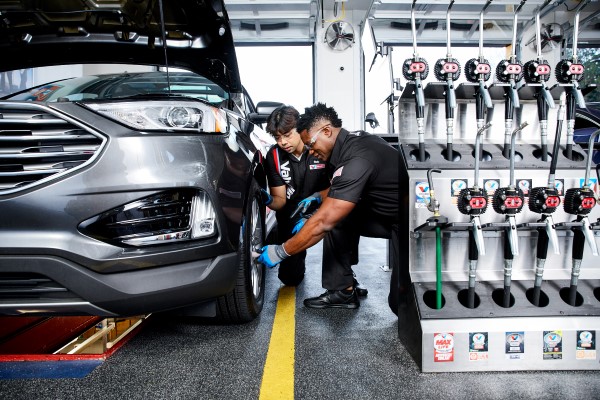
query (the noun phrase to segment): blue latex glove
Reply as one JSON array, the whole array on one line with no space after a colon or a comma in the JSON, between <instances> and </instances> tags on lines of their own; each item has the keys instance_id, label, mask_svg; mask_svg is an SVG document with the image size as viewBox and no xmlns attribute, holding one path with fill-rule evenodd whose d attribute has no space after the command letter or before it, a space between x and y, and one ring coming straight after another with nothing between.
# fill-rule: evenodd
<instances>
[{"instance_id":1,"label":"blue latex glove","mask_svg":"<svg viewBox=\"0 0 600 400\"><path fill-rule=\"evenodd\" d=\"M267 206L272 203L273 199L271 195L265 190L261 188L261 197L263 204Z\"/></svg>"},{"instance_id":2,"label":"blue latex glove","mask_svg":"<svg viewBox=\"0 0 600 400\"><path fill-rule=\"evenodd\" d=\"M322 200L321 196L319 192L314 193L308 197L302 200L298 203L298 206L291 215L290 218L293 218L300 212L302 215L307 212L312 203L316 203L317 205L321 205Z\"/></svg>"},{"instance_id":3,"label":"blue latex glove","mask_svg":"<svg viewBox=\"0 0 600 400\"><path fill-rule=\"evenodd\" d=\"M308 219L309 218L301 218L296 224L292 230L293 235L294 234L301 230L301 229L304 225Z\"/></svg>"},{"instance_id":4,"label":"blue latex glove","mask_svg":"<svg viewBox=\"0 0 600 400\"><path fill-rule=\"evenodd\" d=\"M290 256L287 254L282 245L269 245L264 247L260 250L260 254L261 253L257 259L257 261L263 264L268 268L272 268L279 264L283 260Z\"/></svg>"}]
</instances>

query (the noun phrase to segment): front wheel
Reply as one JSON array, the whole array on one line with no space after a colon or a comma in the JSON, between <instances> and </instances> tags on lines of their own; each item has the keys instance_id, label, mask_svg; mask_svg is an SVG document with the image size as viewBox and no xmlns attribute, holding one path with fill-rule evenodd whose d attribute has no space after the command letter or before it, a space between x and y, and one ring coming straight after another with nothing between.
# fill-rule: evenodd
<instances>
[{"instance_id":1,"label":"front wheel","mask_svg":"<svg viewBox=\"0 0 600 400\"><path fill-rule=\"evenodd\" d=\"M250 189L240 232L238 267L235 287L232 292L218 299L218 317L225 322L232 323L242 323L254 320L261 312L264 302L265 278L265 267L252 258L252 252L264 247L265 237L265 210L260 199L260 188L254 180Z\"/></svg>"}]
</instances>

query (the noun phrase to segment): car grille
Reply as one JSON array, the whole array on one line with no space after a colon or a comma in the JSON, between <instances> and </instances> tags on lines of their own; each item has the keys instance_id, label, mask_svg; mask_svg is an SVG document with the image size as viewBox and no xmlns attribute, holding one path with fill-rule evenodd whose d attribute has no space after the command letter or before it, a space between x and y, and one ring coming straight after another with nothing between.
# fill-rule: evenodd
<instances>
[{"instance_id":1,"label":"car grille","mask_svg":"<svg viewBox=\"0 0 600 400\"><path fill-rule=\"evenodd\" d=\"M76 295L58 283L42 275L33 273L9 274L11 273L0 273L0 300L41 300L64 299L75 300L80 298Z\"/></svg>"},{"instance_id":2,"label":"car grille","mask_svg":"<svg viewBox=\"0 0 600 400\"><path fill-rule=\"evenodd\" d=\"M0 194L10 193L52 180L88 163L99 151L105 141L103 137L92 133L81 126L54 113L46 107L37 104L0 102Z\"/></svg>"}]
</instances>

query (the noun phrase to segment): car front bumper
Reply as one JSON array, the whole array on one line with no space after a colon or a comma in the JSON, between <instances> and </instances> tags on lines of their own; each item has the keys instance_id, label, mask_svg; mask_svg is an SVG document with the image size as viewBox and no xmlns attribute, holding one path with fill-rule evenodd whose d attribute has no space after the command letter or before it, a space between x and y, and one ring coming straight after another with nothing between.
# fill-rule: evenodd
<instances>
[{"instance_id":1,"label":"car front bumper","mask_svg":"<svg viewBox=\"0 0 600 400\"><path fill-rule=\"evenodd\" d=\"M107 274L100 274L66 259L54 256L0 256L0 314L10 315L41 314L123 316L142 314L185 306L223 295L234 289L238 258L237 253L230 253L210 259L182 263L165 267Z\"/></svg>"}]
</instances>

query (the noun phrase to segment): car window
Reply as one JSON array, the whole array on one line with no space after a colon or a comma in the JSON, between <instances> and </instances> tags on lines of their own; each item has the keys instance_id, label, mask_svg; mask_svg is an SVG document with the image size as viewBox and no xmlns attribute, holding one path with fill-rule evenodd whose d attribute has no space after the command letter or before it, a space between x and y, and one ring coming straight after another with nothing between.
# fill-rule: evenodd
<instances>
[{"instance_id":1,"label":"car window","mask_svg":"<svg viewBox=\"0 0 600 400\"><path fill-rule=\"evenodd\" d=\"M38 86L5 98L9 100L34 101L42 101L51 102L61 100L79 101L89 99L101 100L106 99L124 98L149 95L173 95L191 97L209 102L214 105L218 105L229 98L229 94L216 84L204 77L193 73L171 73L168 78L165 72L148 72L146 73L130 73L86 76L58 81Z\"/></svg>"},{"instance_id":2,"label":"car window","mask_svg":"<svg viewBox=\"0 0 600 400\"><path fill-rule=\"evenodd\" d=\"M244 95L244 100L246 111L246 116L247 114L256 112L256 108L251 98L247 92L245 88L243 89Z\"/></svg>"}]
</instances>

